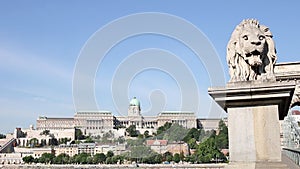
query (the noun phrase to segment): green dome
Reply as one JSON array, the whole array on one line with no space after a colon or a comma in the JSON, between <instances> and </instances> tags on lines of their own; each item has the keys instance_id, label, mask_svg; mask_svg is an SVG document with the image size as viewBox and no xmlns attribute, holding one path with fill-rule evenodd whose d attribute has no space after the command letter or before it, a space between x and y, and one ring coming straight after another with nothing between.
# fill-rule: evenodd
<instances>
[{"instance_id":1,"label":"green dome","mask_svg":"<svg viewBox=\"0 0 300 169\"><path fill-rule=\"evenodd\" d=\"M140 106L140 103L136 98L135 96L130 102L130 105L133 106Z\"/></svg>"}]
</instances>

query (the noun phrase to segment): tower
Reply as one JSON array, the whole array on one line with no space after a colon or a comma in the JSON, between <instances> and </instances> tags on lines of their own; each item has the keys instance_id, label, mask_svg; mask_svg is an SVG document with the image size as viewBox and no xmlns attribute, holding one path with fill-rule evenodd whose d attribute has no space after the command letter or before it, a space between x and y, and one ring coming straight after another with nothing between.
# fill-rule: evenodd
<instances>
[{"instance_id":1,"label":"tower","mask_svg":"<svg viewBox=\"0 0 300 169\"><path fill-rule=\"evenodd\" d=\"M130 102L128 110L128 116L141 116L141 112L140 103L136 98L135 96Z\"/></svg>"},{"instance_id":2,"label":"tower","mask_svg":"<svg viewBox=\"0 0 300 169\"><path fill-rule=\"evenodd\" d=\"M135 98L137 97L134 97L130 102L129 104L128 113L129 124L131 125L135 125L137 129L138 128L143 128L143 118L141 114L140 102Z\"/></svg>"}]
</instances>

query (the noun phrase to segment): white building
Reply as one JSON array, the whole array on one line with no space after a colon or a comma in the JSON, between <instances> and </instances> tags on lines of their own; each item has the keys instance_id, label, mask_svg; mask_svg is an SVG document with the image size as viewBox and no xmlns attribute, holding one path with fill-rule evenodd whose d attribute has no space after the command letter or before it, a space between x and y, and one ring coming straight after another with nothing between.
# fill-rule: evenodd
<instances>
[{"instance_id":1,"label":"white building","mask_svg":"<svg viewBox=\"0 0 300 169\"><path fill-rule=\"evenodd\" d=\"M114 118L111 112L107 111L86 111L84 112L76 112L74 116L74 118L57 118L39 117L37 120L37 130L62 130L80 128L85 135L98 135L101 133L103 133L113 129L114 119Z\"/></svg>"},{"instance_id":2,"label":"white building","mask_svg":"<svg viewBox=\"0 0 300 169\"><path fill-rule=\"evenodd\" d=\"M75 138L75 128L70 128L68 127L64 129L60 127L59 128L51 127L50 128L52 129L42 129L44 128L34 129L32 125L29 129L26 129L16 128L14 132L14 137L16 140L18 145L24 147L28 147L33 146L30 144L40 144L49 145L49 144L54 137L57 141L58 140L66 138L69 140L74 140ZM48 131L47 135L46 133L42 134L47 130L49 130Z\"/></svg>"},{"instance_id":3,"label":"white building","mask_svg":"<svg viewBox=\"0 0 300 169\"><path fill-rule=\"evenodd\" d=\"M74 120L78 122L74 127L80 128L86 136L87 135L101 135L101 133L108 132L108 131L113 129L114 125L114 117L111 112L107 111L87 111L83 112L76 112L74 118Z\"/></svg>"},{"instance_id":4,"label":"white building","mask_svg":"<svg viewBox=\"0 0 300 169\"><path fill-rule=\"evenodd\" d=\"M76 144L66 145L68 144L61 144L61 145L54 147L56 157L57 156L60 154L66 154L72 157L73 156L77 154L78 154L78 145Z\"/></svg>"},{"instance_id":5,"label":"white building","mask_svg":"<svg viewBox=\"0 0 300 169\"><path fill-rule=\"evenodd\" d=\"M166 122L173 123L177 123L182 126L186 128L196 128L197 126L197 120L194 112L190 112L174 111L162 111L164 112L160 112L157 117L157 122L158 126L163 126Z\"/></svg>"},{"instance_id":6,"label":"white building","mask_svg":"<svg viewBox=\"0 0 300 169\"><path fill-rule=\"evenodd\" d=\"M138 130L143 134L147 129L150 134L156 131L157 128L164 125L166 122L173 123L177 123L181 125L186 128L190 128L197 127L197 121L196 116L194 112L180 111L167 111L159 112L157 116L143 116L142 114L140 102L134 97L129 103L128 112L128 116L114 116L111 112L107 111L88 111L76 112L73 118L57 118L39 117L37 120L37 130L62 130L78 128L82 130L85 135L90 135L97 136L114 129L125 128L129 127L131 125L135 125Z\"/></svg>"}]
</instances>

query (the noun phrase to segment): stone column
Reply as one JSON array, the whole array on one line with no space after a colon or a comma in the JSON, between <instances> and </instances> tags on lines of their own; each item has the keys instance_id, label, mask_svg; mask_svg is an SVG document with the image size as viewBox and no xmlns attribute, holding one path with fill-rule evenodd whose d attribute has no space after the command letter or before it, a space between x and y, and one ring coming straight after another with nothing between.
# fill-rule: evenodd
<instances>
[{"instance_id":1,"label":"stone column","mask_svg":"<svg viewBox=\"0 0 300 169\"><path fill-rule=\"evenodd\" d=\"M291 100L295 87L295 82L267 82L263 83L259 82L247 82L230 83L225 87L217 88L217 87L209 89L209 93L215 100L228 114L229 144L230 163L227 168L233 169L247 169L270 168L287 168L287 166L281 163L281 153L280 136L279 119L282 119L287 114Z\"/></svg>"},{"instance_id":2,"label":"stone column","mask_svg":"<svg viewBox=\"0 0 300 169\"><path fill-rule=\"evenodd\" d=\"M279 128L278 105L271 105L269 106L256 106L250 107L232 108L228 108L228 118L230 141L229 147L230 151L230 162L244 162L267 161L280 162L281 160L280 137L279 132Z\"/></svg>"}]
</instances>

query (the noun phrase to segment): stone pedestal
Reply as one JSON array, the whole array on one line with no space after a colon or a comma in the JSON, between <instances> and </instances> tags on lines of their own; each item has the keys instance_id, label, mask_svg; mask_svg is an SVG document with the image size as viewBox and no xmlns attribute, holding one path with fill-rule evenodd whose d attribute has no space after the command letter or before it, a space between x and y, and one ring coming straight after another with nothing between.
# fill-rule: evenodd
<instances>
[{"instance_id":1,"label":"stone pedestal","mask_svg":"<svg viewBox=\"0 0 300 169\"><path fill-rule=\"evenodd\" d=\"M281 162L280 130L279 119L284 117L287 114L292 96L295 88L295 82L267 82L263 83L259 82L240 82L230 84L222 88L210 88L209 93L215 100L215 101L227 111L228 115L229 143L229 147L230 163L227 168L251 169L266 168L289 168Z\"/></svg>"},{"instance_id":2,"label":"stone pedestal","mask_svg":"<svg viewBox=\"0 0 300 169\"><path fill-rule=\"evenodd\" d=\"M256 106L250 107L232 108L228 108L229 117L228 118L229 131L230 141L229 146L230 154L230 158L231 162L242 162L249 161L247 162L264 161L272 161L277 162L281 161L280 137L279 132L280 127L279 124L278 109L276 105L272 105L268 106Z\"/></svg>"}]
</instances>

